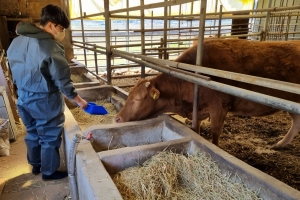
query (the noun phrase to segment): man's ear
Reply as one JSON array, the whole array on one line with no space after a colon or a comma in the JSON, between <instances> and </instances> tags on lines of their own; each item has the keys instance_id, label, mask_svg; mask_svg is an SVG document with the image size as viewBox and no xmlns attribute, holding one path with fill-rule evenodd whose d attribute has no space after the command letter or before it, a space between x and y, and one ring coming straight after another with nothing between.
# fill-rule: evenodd
<instances>
[{"instance_id":1,"label":"man's ear","mask_svg":"<svg viewBox=\"0 0 300 200\"><path fill-rule=\"evenodd\" d=\"M155 100L159 98L160 92L158 90L153 87L150 89L150 93L149 93L152 99L153 98Z\"/></svg>"}]
</instances>

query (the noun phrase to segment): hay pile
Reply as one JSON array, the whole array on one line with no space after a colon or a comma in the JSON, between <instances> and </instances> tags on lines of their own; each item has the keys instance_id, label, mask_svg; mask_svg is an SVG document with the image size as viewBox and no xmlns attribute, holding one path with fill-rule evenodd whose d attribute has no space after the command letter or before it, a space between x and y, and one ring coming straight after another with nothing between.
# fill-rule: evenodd
<instances>
[{"instance_id":1,"label":"hay pile","mask_svg":"<svg viewBox=\"0 0 300 200\"><path fill-rule=\"evenodd\" d=\"M207 199L223 199L235 199L239 200L254 199L259 199L256 193L246 188L240 183L235 183L230 180L230 175L221 173L216 163L212 162L210 158L199 152L194 155L188 155L187 157L181 154L163 151L149 159L140 166L129 168L115 175L113 179L122 196L126 200L148 200L153 199L157 200L176 199L192 200Z\"/></svg>"},{"instance_id":2,"label":"hay pile","mask_svg":"<svg viewBox=\"0 0 300 200\"><path fill-rule=\"evenodd\" d=\"M105 107L108 112L108 114L104 115L91 115L78 107L70 109L70 110L78 124L79 125L90 125L103 124L107 124L112 123L113 120L117 112L113 104L110 103L105 100L101 101L99 100L95 102L97 105L101 105Z\"/></svg>"},{"instance_id":3,"label":"hay pile","mask_svg":"<svg viewBox=\"0 0 300 200\"><path fill-rule=\"evenodd\" d=\"M71 77L70 77L73 82L74 83L78 83L85 82L82 76L81 75L71 74Z\"/></svg>"}]
</instances>

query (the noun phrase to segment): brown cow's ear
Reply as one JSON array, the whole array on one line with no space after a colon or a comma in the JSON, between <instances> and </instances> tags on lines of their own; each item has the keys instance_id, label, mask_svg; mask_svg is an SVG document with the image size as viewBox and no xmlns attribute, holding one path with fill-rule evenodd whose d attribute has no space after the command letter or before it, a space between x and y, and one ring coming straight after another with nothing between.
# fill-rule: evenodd
<instances>
[{"instance_id":1,"label":"brown cow's ear","mask_svg":"<svg viewBox=\"0 0 300 200\"><path fill-rule=\"evenodd\" d=\"M160 93L157 89L153 88L151 88L150 93L151 98L153 98L155 100L159 98Z\"/></svg>"}]
</instances>

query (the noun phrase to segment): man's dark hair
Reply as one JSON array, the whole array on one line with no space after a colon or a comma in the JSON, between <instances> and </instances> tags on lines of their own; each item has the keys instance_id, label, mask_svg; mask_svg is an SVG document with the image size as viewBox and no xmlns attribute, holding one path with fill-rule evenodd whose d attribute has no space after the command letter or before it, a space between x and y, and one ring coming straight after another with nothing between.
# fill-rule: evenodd
<instances>
[{"instance_id":1,"label":"man's dark hair","mask_svg":"<svg viewBox=\"0 0 300 200\"><path fill-rule=\"evenodd\" d=\"M70 22L64 11L59 7L51 4L50 4L42 8L41 16L40 25L44 26L49 22L51 22L57 25L59 24L65 28L68 28L70 24Z\"/></svg>"}]
</instances>

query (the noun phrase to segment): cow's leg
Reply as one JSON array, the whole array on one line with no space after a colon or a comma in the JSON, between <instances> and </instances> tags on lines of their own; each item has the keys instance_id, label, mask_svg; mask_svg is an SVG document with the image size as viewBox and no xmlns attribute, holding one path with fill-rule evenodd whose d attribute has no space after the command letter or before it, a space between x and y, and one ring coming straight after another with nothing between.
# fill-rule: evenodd
<instances>
[{"instance_id":1,"label":"cow's leg","mask_svg":"<svg viewBox=\"0 0 300 200\"><path fill-rule=\"evenodd\" d=\"M284 138L280 140L277 144L272 147L274 149L279 149L284 147L290 143L294 138L298 132L300 128L300 115L289 113L292 118L292 125L288 132L284 137Z\"/></svg>"},{"instance_id":2,"label":"cow's leg","mask_svg":"<svg viewBox=\"0 0 300 200\"><path fill-rule=\"evenodd\" d=\"M197 133L200 134L201 124L201 123L204 119L209 118L210 115L208 110L206 109L199 111L198 114L198 120L199 120L197 124Z\"/></svg>"},{"instance_id":3,"label":"cow's leg","mask_svg":"<svg viewBox=\"0 0 300 200\"><path fill-rule=\"evenodd\" d=\"M198 134L200 135L200 134L201 130L200 132L201 128L201 124L202 120L199 120L197 124L197 129L196 129Z\"/></svg>"},{"instance_id":4,"label":"cow's leg","mask_svg":"<svg viewBox=\"0 0 300 200\"><path fill-rule=\"evenodd\" d=\"M214 108L213 111L210 112L211 128L212 142L213 144L218 145L220 135L222 134L223 130L223 126L225 118L228 112L228 110L221 107L222 108Z\"/></svg>"}]
</instances>

